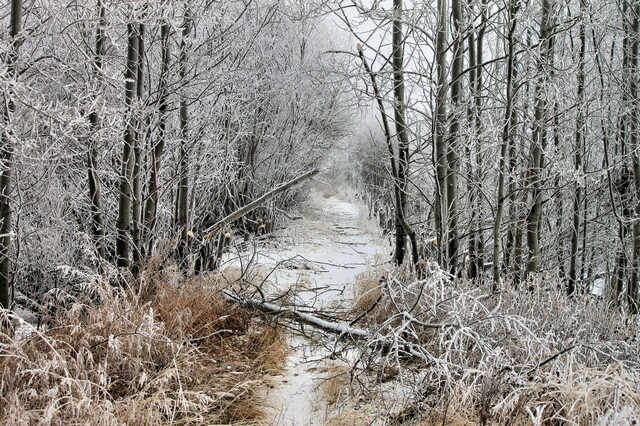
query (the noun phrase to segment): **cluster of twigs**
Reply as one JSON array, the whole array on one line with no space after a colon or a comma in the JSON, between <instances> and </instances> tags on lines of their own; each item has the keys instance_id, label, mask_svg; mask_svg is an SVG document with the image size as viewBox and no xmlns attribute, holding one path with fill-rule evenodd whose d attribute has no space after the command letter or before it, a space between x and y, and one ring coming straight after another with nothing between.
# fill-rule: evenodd
<instances>
[{"instance_id":1,"label":"cluster of twigs","mask_svg":"<svg viewBox=\"0 0 640 426\"><path fill-rule=\"evenodd\" d=\"M471 422L506 424L629 424L640 421L640 326L637 317L630 317L620 310L613 310L602 300L591 295L569 298L550 277L534 277L525 289L506 286L499 292L452 278L433 264L428 277L422 280L409 279L399 271L391 272L373 284L372 276L361 285L361 297L367 303L355 303L360 311L352 314L371 331L354 366L356 371L369 371L373 368L400 371L398 377L415 390L406 405L414 416L446 421L447 416L463 418Z\"/></svg>"}]
</instances>

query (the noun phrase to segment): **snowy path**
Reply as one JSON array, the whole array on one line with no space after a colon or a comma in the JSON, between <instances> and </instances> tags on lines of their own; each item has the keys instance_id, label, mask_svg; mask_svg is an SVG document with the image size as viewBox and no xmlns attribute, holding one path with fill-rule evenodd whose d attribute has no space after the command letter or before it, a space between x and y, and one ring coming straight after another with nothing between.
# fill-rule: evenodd
<instances>
[{"instance_id":1,"label":"snowy path","mask_svg":"<svg viewBox=\"0 0 640 426\"><path fill-rule=\"evenodd\" d=\"M271 276L273 294L286 292L295 289L295 303L319 309L335 309L339 306L349 305L354 295L354 283L357 276L373 263L376 255L383 260L388 249L374 224L366 219L358 206L339 196L324 197L314 192L304 213L305 219L293 222L277 236L275 245L258 250L257 262L262 267L273 268L279 265ZM291 333L289 341L292 350L288 358L288 364L282 376L275 376L274 386L266 396L270 421L273 425L324 425L327 417L326 405L322 391L319 387L326 375L326 357L328 353L323 347L296 333Z\"/></svg>"}]
</instances>

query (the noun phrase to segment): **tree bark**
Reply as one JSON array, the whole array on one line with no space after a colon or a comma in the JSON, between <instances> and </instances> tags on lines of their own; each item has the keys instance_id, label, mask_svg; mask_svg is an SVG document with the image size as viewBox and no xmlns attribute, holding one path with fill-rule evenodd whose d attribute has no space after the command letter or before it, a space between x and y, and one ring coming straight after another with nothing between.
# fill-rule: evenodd
<instances>
[{"instance_id":1,"label":"tree bark","mask_svg":"<svg viewBox=\"0 0 640 426\"><path fill-rule=\"evenodd\" d=\"M638 297L638 281L640 273L640 220L637 218L640 217L640 170L639 137L638 133L639 129L640 111L640 107L638 104L638 79L640 44L639 38L640 36L640 3L636 0L630 8L632 23L629 36L630 40L629 77L628 75L629 92L629 96L632 102L629 120L629 143L632 154L632 158L635 193L635 217L632 230L633 238L632 270L631 279L627 287L627 301L631 314L637 314L640 307Z\"/></svg>"},{"instance_id":2,"label":"tree bark","mask_svg":"<svg viewBox=\"0 0 640 426\"><path fill-rule=\"evenodd\" d=\"M135 114L136 102L136 89L139 29L137 23L132 22L127 25L128 38L125 92L126 114L123 151L121 165L117 227L116 254L118 267L125 268L130 267L130 259L131 195L132 191L131 182L135 159L133 150L135 143L137 123Z\"/></svg>"},{"instance_id":3,"label":"tree bark","mask_svg":"<svg viewBox=\"0 0 640 426\"><path fill-rule=\"evenodd\" d=\"M448 170L446 136L446 129L447 111L446 104L448 85L446 77L446 46L448 34L448 13L447 0L438 0L438 27L436 39L436 57L437 77L436 114L434 124L434 132L435 141L434 148L436 160L436 175L437 187L435 201L435 220L438 244L446 249L447 245L445 241L449 220L448 215L447 174ZM442 256L442 250L439 250L439 260L443 269L448 269L446 262L447 258Z\"/></svg>"},{"instance_id":4,"label":"tree bark","mask_svg":"<svg viewBox=\"0 0 640 426\"><path fill-rule=\"evenodd\" d=\"M460 127L459 110L462 100L462 77L464 52L462 28L462 6L460 0L452 0L453 35L454 39L452 47L453 51L453 57L451 83L451 97L452 111L448 137L447 152L447 213L448 218L447 231L447 262L450 273L455 275L457 271L457 254L459 246L457 224L458 217L457 208L457 176L459 172L459 148Z\"/></svg>"},{"instance_id":5,"label":"tree bark","mask_svg":"<svg viewBox=\"0 0 640 426\"><path fill-rule=\"evenodd\" d=\"M583 172L583 161L582 154L584 142L585 121L585 110L586 106L584 100L585 77L586 37L586 13L585 0L580 0L581 20L579 31L579 39L580 47L578 61L577 90L577 110L575 144L574 165L576 176ZM583 183L579 180L574 181L574 194L572 216L572 222L570 256L568 278L567 294L571 296L576 291L577 275L577 263L579 243L579 237L581 214L581 209L583 201Z\"/></svg>"},{"instance_id":6,"label":"tree bark","mask_svg":"<svg viewBox=\"0 0 640 426\"><path fill-rule=\"evenodd\" d=\"M7 309L11 308L11 284L12 286L10 253L11 245L12 223L11 190L11 184L13 168L13 158L14 144L9 128L15 112L15 104L13 100L13 93L9 92L6 96L6 102L3 114L3 126L0 144L0 162L1 166L0 175L0 219L2 223L0 230L0 307ZM10 30L11 45L6 62L9 79L17 79L17 67L16 62L19 49L21 43L18 36L22 30L22 0L11 0Z\"/></svg>"},{"instance_id":7,"label":"tree bark","mask_svg":"<svg viewBox=\"0 0 640 426\"><path fill-rule=\"evenodd\" d=\"M185 86L187 78L187 71L188 51L190 43L189 39L191 34L192 20L191 12L188 5L185 7L185 14L182 31L182 37L180 49L180 80L183 85L182 92L180 97L179 116L179 126L181 135L179 165L179 179L177 197L177 221L178 231L180 235L180 242L178 248L178 256L184 270L186 266L186 260L188 253L188 203L189 181L189 159L188 155L189 133L189 122L187 98L185 91Z\"/></svg>"},{"instance_id":8,"label":"tree bark","mask_svg":"<svg viewBox=\"0 0 640 426\"><path fill-rule=\"evenodd\" d=\"M546 92L547 72L546 68L552 53L551 44L551 37L553 29L552 18L552 0L542 0L542 13L539 40L540 53L537 68L537 85L535 91L535 108L531 147L531 160L528 172L528 189L531 193L533 204L526 219L527 227L527 240L528 254L526 270L527 274L539 271L540 251L540 224L543 201L543 193L542 188L544 163L545 159L544 152L547 141L546 121L547 115L547 97Z\"/></svg>"},{"instance_id":9,"label":"tree bark","mask_svg":"<svg viewBox=\"0 0 640 426\"><path fill-rule=\"evenodd\" d=\"M394 0L394 13L392 41L393 45L392 60L394 83L394 115L398 147L398 160L396 194L395 228L396 232L394 258L394 262L398 265L403 264L406 248L406 232L403 225L404 213L406 209L406 177L408 173L409 159L409 147L408 134L406 126L403 63L404 56L402 25L401 17L403 10L402 0Z\"/></svg>"},{"instance_id":10,"label":"tree bark","mask_svg":"<svg viewBox=\"0 0 640 426\"><path fill-rule=\"evenodd\" d=\"M510 0L508 16L509 16L507 42L508 46L507 63L506 100L505 116L502 134L498 176L497 204L493 228L493 290L496 291L501 287L501 228L504 211L505 197L505 181L506 167L509 162L510 145L512 144L513 118L514 99L515 95L514 83L515 61L515 39L514 37L517 24L517 20L518 4L517 0Z\"/></svg>"},{"instance_id":11,"label":"tree bark","mask_svg":"<svg viewBox=\"0 0 640 426\"><path fill-rule=\"evenodd\" d=\"M146 201L144 219L144 232L146 237L147 253L152 252L159 199L159 179L161 166L161 162L164 151L167 129L168 95L168 73L171 60L169 37L171 29L169 22L165 21L161 27L162 64L159 82L158 117L158 128L157 141L154 146L151 155L152 155L151 168L147 189Z\"/></svg>"},{"instance_id":12,"label":"tree bark","mask_svg":"<svg viewBox=\"0 0 640 426\"><path fill-rule=\"evenodd\" d=\"M92 138L89 142L89 149L87 153L87 166L89 197L91 202L92 222L92 229L94 241L98 255L101 259L105 259L104 222L102 211L102 198L100 182L97 172L97 152L95 136L99 130L100 124L100 118L97 111L91 111L89 114L89 120L91 128ZM98 0L99 19L96 31L94 61L93 65L96 82L100 83L104 51L104 28L106 25L105 10L102 0Z\"/></svg>"}]
</instances>

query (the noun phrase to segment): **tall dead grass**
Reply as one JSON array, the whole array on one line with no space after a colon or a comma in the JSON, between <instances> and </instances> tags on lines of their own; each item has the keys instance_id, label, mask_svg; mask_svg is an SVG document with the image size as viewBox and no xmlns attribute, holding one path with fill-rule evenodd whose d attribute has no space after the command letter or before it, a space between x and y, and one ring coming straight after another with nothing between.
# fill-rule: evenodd
<instances>
[{"instance_id":1,"label":"tall dead grass","mask_svg":"<svg viewBox=\"0 0 640 426\"><path fill-rule=\"evenodd\" d=\"M141 294L106 286L100 287L100 303L77 301L67 309L59 310L47 330L39 330L4 310L0 315L20 324L17 335L0 334L0 423L5 425L58 424L94 424L99 425L134 424L156 425L177 424L260 424L262 417L257 391L269 381L269 375L277 371L284 361L285 353L277 332L244 310L226 303L219 295L219 282L214 279L192 279L178 284L155 281L153 290Z\"/></svg>"}]
</instances>

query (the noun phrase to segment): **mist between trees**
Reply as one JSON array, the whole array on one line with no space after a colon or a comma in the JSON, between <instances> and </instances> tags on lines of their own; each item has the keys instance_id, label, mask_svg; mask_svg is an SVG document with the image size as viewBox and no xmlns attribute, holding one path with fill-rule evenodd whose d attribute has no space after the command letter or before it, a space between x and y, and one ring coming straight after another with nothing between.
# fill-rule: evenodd
<instances>
[{"instance_id":1,"label":"mist between trees","mask_svg":"<svg viewBox=\"0 0 640 426\"><path fill-rule=\"evenodd\" d=\"M410 263L419 275L433 259L455 276L494 282L494 289L522 286L542 273L570 293L591 293L610 297L614 305L637 312L640 257L640 163L638 155L639 1L541 1L435 0L431 2L356 2L202 1L70 2L13 0L2 5L2 121L0 195L0 304L10 308L16 296L33 301L63 282L58 266L69 265L99 271L115 266L136 276L151 253L166 249L187 274L215 269L226 240L234 234L269 232L280 211L301 200L304 191L293 186L203 242L205 229L284 183L317 167L336 142L348 136L351 181L393 237L395 263ZM365 125L348 120L363 107L369 107L377 122ZM335 43L330 35L343 31L352 33L353 44Z\"/></svg>"}]
</instances>

